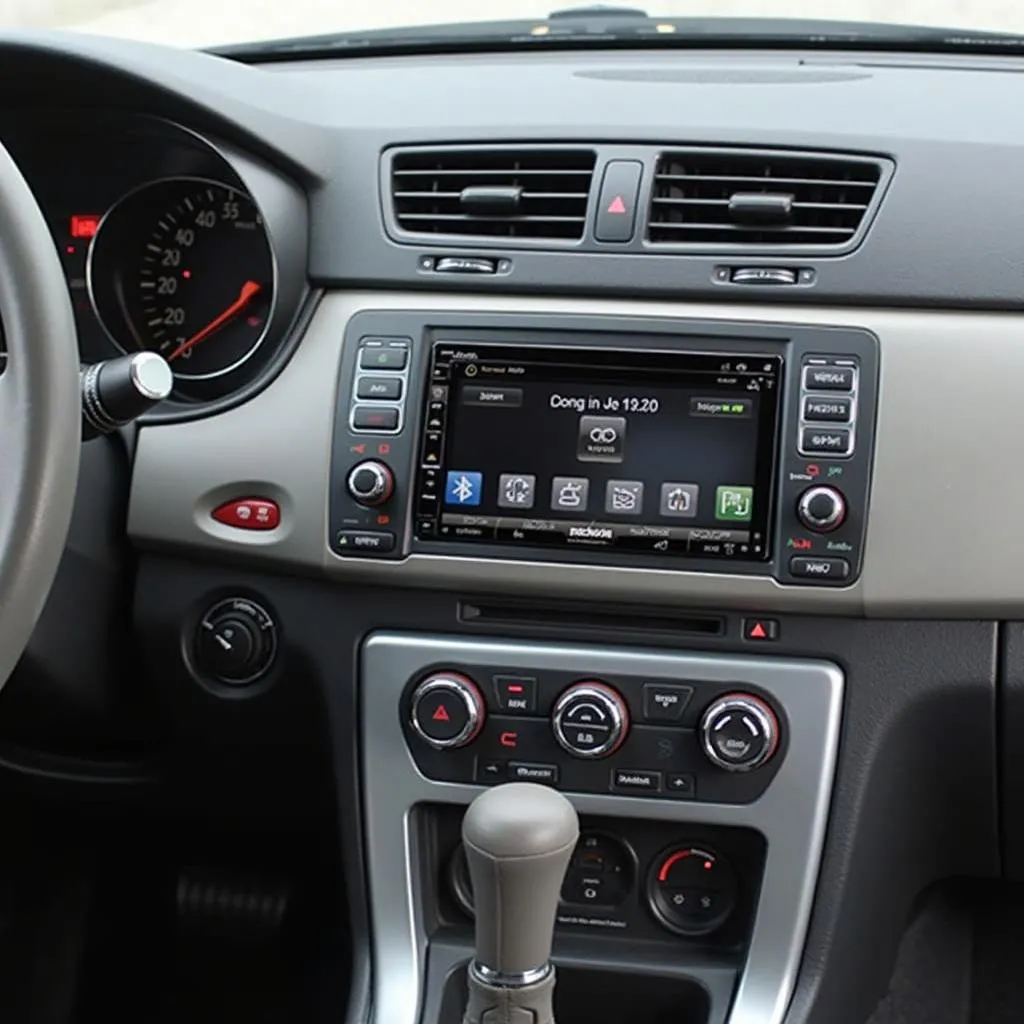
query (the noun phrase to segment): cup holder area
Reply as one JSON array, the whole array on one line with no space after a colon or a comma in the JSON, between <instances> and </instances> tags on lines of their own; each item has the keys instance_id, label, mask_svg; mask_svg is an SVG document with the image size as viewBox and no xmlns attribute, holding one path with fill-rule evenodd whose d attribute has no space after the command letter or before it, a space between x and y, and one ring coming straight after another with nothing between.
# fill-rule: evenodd
<instances>
[{"instance_id":1,"label":"cup holder area","mask_svg":"<svg viewBox=\"0 0 1024 1024\"><path fill-rule=\"evenodd\" d=\"M555 1003L556 1024L671 1024L707 1024L710 1013L710 999L704 987L692 979L656 977L644 974L571 967L558 967ZM467 996L464 966L454 971L447 979L441 1009L439 1024L461 1024Z\"/></svg>"}]
</instances>

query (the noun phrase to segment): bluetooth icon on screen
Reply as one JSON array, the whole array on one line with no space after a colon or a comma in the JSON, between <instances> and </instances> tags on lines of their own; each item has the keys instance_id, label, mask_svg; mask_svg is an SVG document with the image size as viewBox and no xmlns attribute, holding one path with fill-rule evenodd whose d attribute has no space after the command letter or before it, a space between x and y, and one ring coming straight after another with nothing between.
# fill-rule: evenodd
<instances>
[{"instance_id":1,"label":"bluetooth icon on screen","mask_svg":"<svg viewBox=\"0 0 1024 1024\"><path fill-rule=\"evenodd\" d=\"M482 483L482 473L465 471L449 471L446 478L445 501L446 505L469 506L479 506L481 501Z\"/></svg>"}]
</instances>

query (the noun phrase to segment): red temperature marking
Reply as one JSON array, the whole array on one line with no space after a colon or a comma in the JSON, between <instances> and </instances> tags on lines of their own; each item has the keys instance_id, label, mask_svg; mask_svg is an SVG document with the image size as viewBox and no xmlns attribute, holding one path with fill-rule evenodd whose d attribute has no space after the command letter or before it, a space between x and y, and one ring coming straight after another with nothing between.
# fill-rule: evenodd
<instances>
[{"instance_id":1,"label":"red temperature marking","mask_svg":"<svg viewBox=\"0 0 1024 1024\"><path fill-rule=\"evenodd\" d=\"M665 882L672 867L679 861L691 856L691 851L686 850L684 851L678 851L670 856L665 862L659 872L659 882Z\"/></svg>"}]
</instances>

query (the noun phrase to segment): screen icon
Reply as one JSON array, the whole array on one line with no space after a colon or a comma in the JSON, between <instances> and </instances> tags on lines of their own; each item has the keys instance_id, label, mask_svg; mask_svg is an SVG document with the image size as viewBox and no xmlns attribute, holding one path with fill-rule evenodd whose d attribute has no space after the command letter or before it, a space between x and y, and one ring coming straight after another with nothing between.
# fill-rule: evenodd
<instances>
[{"instance_id":1,"label":"screen icon","mask_svg":"<svg viewBox=\"0 0 1024 1024\"><path fill-rule=\"evenodd\" d=\"M644 485L643 481L615 480L609 480L606 486L605 505L605 513L617 515L640 515L643 504Z\"/></svg>"},{"instance_id":2,"label":"screen icon","mask_svg":"<svg viewBox=\"0 0 1024 1024\"><path fill-rule=\"evenodd\" d=\"M499 479L498 492L498 506L504 508L528 509L533 507L535 498L536 476L525 474L502 474Z\"/></svg>"},{"instance_id":3,"label":"screen icon","mask_svg":"<svg viewBox=\"0 0 1024 1024\"><path fill-rule=\"evenodd\" d=\"M552 482L551 505L552 510L561 511L580 512L586 509L589 491L589 482L588 478L568 477L555 477Z\"/></svg>"},{"instance_id":4,"label":"screen icon","mask_svg":"<svg viewBox=\"0 0 1024 1024\"><path fill-rule=\"evenodd\" d=\"M753 503L753 487L726 485L718 487L716 493L716 519L724 521L739 522L746 522L751 520Z\"/></svg>"},{"instance_id":5,"label":"screen icon","mask_svg":"<svg viewBox=\"0 0 1024 1024\"><path fill-rule=\"evenodd\" d=\"M585 415L580 417L577 450L577 458L584 462L595 462L618 463L623 461L626 430L626 419L622 417Z\"/></svg>"},{"instance_id":6,"label":"screen icon","mask_svg":"<svg viewBox=\"0 0 1024 1024\"><path fill-rule=\"evenodd\" d=\"M671 482L666 482L661 485L660 503L659 510L661 516L687 518L696 518L698 508L699 486L695 484Z\"/></svg>"},{"instance_id":7,"label":"screen icon","mask_svg":"<svg viewBox=\"0 0 1024 1024\"><path fill-rule=\"evenodd\" d=\"M445 499L445 504L466 507L480 505L482 493L482 473L466 471L449 471L446 478Z\"/></svg>"}]
</instances>

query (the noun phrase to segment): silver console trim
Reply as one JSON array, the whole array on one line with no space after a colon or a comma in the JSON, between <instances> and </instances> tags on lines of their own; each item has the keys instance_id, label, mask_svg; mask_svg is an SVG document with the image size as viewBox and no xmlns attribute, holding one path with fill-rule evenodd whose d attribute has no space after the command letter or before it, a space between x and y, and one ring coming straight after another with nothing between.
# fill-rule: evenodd
<instances>
[{"instance_id":1,"label":"silver console trim","mask_svg":"<svg viewBox=\"0 0 1024 1024\"><path fill-rule=\"evenodd\" d=\"M747 959L728 1020L730 1024L782 1024L793 992L806 937L822 853L838 747L844 678L840 668L826 661L697 654L636 648L505 641L381 632L368 637L360 655L360 734L366 856L371 923L373 1024L419 1024L425 974L426 937L421 915L411 822L412 809L425 802L467 805L482 787L439 783L423 777L410 756L401 726L398 700L407 682L427 666L448 659L467 666L477 662L515 670L544 669L579 672L589 675L640 674L665 681L688 677L757 685L778 700L788 716L788 750L773 782L755 804L732 806L606 795L568 794L579 812L679 822L745 826L760 830L768 844L765 872Z\"/></svg>"},{"instance_id":2,"label":"silver console trim","mask_svg":"<svg viewBox=\"0 0 1024 1024\"><path fill-rule=\"evenodd\" d=\"M470 973L483 984L495 988L523 988L538 984L548 978L553 968L550 962L527 971L514 974L507 974L497 971L474 959L471 963L469 969Z\"/></svg>"}]
</instances>

